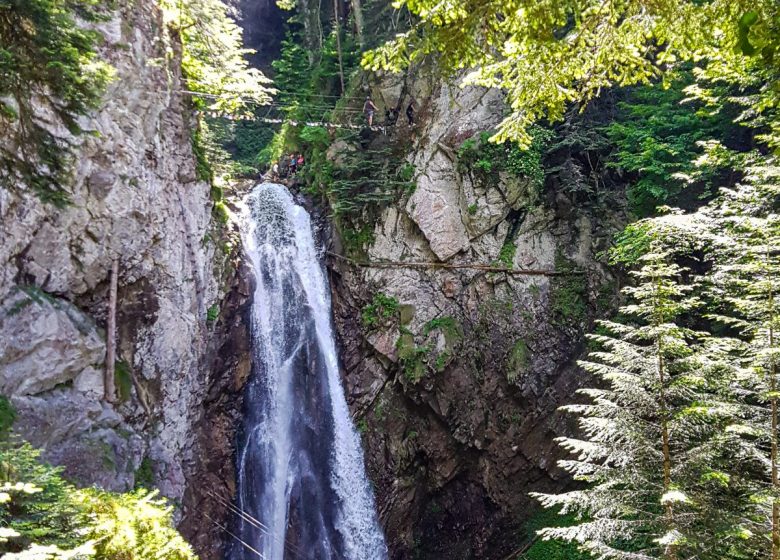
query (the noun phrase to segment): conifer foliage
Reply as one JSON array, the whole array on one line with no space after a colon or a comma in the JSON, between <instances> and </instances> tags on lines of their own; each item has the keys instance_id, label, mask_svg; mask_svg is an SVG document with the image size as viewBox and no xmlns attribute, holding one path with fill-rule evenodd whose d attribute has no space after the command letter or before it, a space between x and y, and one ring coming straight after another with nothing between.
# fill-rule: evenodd
<instances>
[{"instance_id":1,"label":"conifer foliage","mask_svg":"<svg viewBox=\"0 0 780 560\"><path fill-rule=\"evenodd\" d=\"M126 494L116 494L93 489L77 489L63 479L61 471L42 462L39 451L12 437L0 441L0 556L9 560L146 560L156 558L170 560L196 560L193 551L173 527L171 518L172 508L154 492L142 489Z\"/></svg>"},{"instance_id":2,"label":"conifer foliage","mask_svg":"<svg viewBox=\"0 0 780 560\"><path fill-rule=\"evenodd\" d=\"M560 464L577 479L588 482L588 487L557 495L536 495L546 507L562 506L562 513L578 513L584 521L572 527L544 529L541 535L578 542L600 558L678 558L677 554L688 547L691 501L684 482L691 464L694 439L681 436L693 430L681 412L702 398L699 370L692 347L702 335L678 324L679 317L698 305L698 300L689 296L691 287L678 283L684 270L668 262L668 254L656 250L643 258L644 265L637 274L638 286L625 289L632 302L621 310L631 321L601 323L602 334L593 334L590 339L601 347L580 364L606 384L604 388L580 391L593 402L566 406L565 410L579 414L584 439L559 438L561 445L573 453L575 457Z\"/></svg>"},{"instance_id":3,"label":"conifer foliage","mask_svg":"<svg viewBox=\"0 0 780 560\"><path fill-rule=\"evenodd\" d=\"M542 529L541 536L575 542L598 558L679 560L693 558L702 560L780 558L780 464L778 432L780 396L777 295L780 289L780 169L772 157L746 171L746 179L733 190L725 190L716 202L684 220L649 219L634 228L647 238L636 285L624 291L631 301L622 310L623 322L601 322L601 332L591 337L598 346L581 365L599 380L598 387L580 391L590 402L563 407L580 417L580 438L560 438L559 442L574 455L560 464L584 486L563 494L535 494L545 507L561 507L562 514L577 514L579 522L571 527ZM693 238L709 266L696 275L675 264L685 238ZM707 326L715 335L690 326Z\"/></svg>"}]
</instances>

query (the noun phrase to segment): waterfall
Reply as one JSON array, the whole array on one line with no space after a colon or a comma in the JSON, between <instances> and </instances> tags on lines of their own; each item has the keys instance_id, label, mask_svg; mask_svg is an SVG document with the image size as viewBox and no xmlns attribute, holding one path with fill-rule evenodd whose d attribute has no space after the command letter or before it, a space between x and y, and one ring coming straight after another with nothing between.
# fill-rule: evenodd
<instances>
[{"instance_id":1,"label":"waterfall","mask_svg":"<svg viewBox=\"0 0 780 560\"><path fill-rule=\"evenodd\" d=\"M285 186L267 183L257 186L246 199L243 233L245 247L257 277L252 310L253 374L245 393L243 426L237 457L237 507L247 515L237 521L237 536L228 555L228 560L331 560L386 560L387 550L376 515L372 490L366 477L359 435L353 425L341 384L332 327L329 289L316 251L309 214L295 202Z\"/></svg>"}]
</instances>

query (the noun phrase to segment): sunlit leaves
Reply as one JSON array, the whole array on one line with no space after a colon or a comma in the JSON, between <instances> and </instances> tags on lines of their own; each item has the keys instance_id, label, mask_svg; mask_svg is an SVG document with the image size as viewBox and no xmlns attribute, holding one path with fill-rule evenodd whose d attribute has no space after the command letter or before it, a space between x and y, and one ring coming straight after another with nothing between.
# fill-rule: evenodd
<instances>
[{"instance_id":1,"label":"sunlit leaves","mask_svg":"<svg viewBox=\"0 0 780 560\"><path fill-rule=\"evenodd\" d=\"M763 64L777 68L778 5L774 0L715 0L708 2L669 0L652 1L644 0L468 0L456 3L433 0L400 0L399 4L420 18L414 29L364 56L364 66L371 69L382 68L396 70L435 53L441 71L451 74L468 69L462 84L499 88L506 92L512 112L503 122L496 136L498 142L513 138L526 145L529 141L527 128L539 119L560 120L569 104L590 101L608 86L647 83L660 76L679 60L713 61L719 74L751 74L744 58L762 53ZM777 91L770 96L777 105Z\"/></svg>"},{"instance_id":2,"label":"sunlit leaves","mask_svg":"<svg viewBox=\"0 0 780 560\"><path fill-rule=\"evenodd\" d=\"M183 54L182 67L188 88L203 95L195 98L202 107L211 111L233 115L249 114L251 106L269 103L273 90L269 87L270 82L259 70L250 67L246 56L253 52L243 47L242 30L231 18L226 5L220 0L190 0L186 2L177 2L173 0L162 0L167 22L179 31L183 44Z\"/></svg>"},{"instance_id":3,"label":"sunlit leaves","mask_svg":"<svg viewBox=\"0 0 780 560\"><path fill-rule=\"evenodd\" d=\"M142 489L126 494L116 494L93 489L77 489L62 478L61 469L49 466L42 462L39 453L27 444L12 440L0 443L0 552L3 558L14 560L83 560L91 558L98 560L143 560L156 558L170 560L195 560L194 552L173 527L171 518L172 508L154 492Z\"/></svg>"}]
</instances>

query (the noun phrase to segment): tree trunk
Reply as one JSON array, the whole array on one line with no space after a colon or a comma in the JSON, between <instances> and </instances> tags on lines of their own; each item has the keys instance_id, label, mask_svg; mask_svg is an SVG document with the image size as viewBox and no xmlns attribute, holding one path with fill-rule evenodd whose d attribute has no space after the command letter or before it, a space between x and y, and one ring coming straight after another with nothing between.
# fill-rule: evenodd
<instances>
[{"instance_id":1,"label":"tree trunk","mask_svg":"<svg viewBox=\"0 0 780 560\"><path fill-rule=\"evenodd\" d=\"M663 488L665 494L671 489L671 460L667 405L665 395L665 375L663 358L661 352L661 344L659 339L656 346L657 358L657 369L660 385L659 397L661 413L661 425L663 468ZM673 506L670 502L664 506L668 530L672 530L675 528ZM663 557L666 560L672 560L676 559L676 551L674 545L667 545Z\"/></svg>"},{"instance_id":2,"label":"tree trunk","mask_svg":"<svg viewBox=\"0 0 780 560\"><path fill-rule=\"evenodd\" d=\"M774 335L775 314L771 255L767 253L766 257L769 280L768 305L768 341L770 352L770 392L772 396L770 401L771 411L771 477L772 489L775 495L780 491L780 483L778 479L778 400L775 395L777 390L777 362L771 351L775 348ZM772 550L771 556L772 560L780 560L780 503L775 496L772 506L772 528L771 532Z\"/></svg>"},{"instance_id":3,"label":"tree trunk","mask_svg":"<svg viewBox=\"0 0 780 560\"><path fill-rule=\"evenodd\" d=\"M341 94L344 95L345 91L345 83L342 50L340 36L341 27L340 23L339 0L333 0L334 18L334 30L336 34L336 43L338 56L339 72L341 90Z\"/></svg>"},{"instance_id":4,"label":"tree trunk","mask_svg":"<svg viewBox=\"0 0 780 560\"><path fill-rule=\"evenodd\" d=\"M310 0L297 0L298 8L304 28L303 33L304 43L305 43L309 65L312 66L318 61L321 54L322 46L321 29L319 20L320 14L318 6L311 7Z\"/></svg>"},{"instance_id":5,"label":"tree trunk","mask_svg":"<svg viewBox=\"0 0 780 560\"><path fill-rule=\"evenodd\" d=\"M665 495L671 489L671 468L672 464L670 448L669 423L666 395L666 374L663 353L663 344L660 334L655 344L657 373L659 385L660 424L661 428L663 467L663 490ZM667 531L675 530L674 513L672 503L668 503L664 505L666 519ZM677 558L675 545L667 545L664 550L663 555L664 560L673 560ZM661 287L659 282L656 286L656 295Z\"/></svg>"},{"instance_id":6,"label":"tree trunk","mask_svg":"<svg viewBox=\"0 0 780 560\"><path fill-rule=\"evenodd\" d=\"M116 350L116 315L117 295L118 273L118 259L113 258L110 279L108 312L106 334L106 354L104 386L105 400L109 402L115 402L116 398L115 372Z\"/></svg>"},{"instance_id":7,"label":"tree trunk","mask_svg":"<svg viewBox=\"0 0 780 560\"><path fill-rule=\"evenodd\" d=\"M358 41L361 51L365 50L364 27L364 23L362 11L361 0L351 0L353 8L355 23L358 39Z\"/></svg>"}]
</instances>

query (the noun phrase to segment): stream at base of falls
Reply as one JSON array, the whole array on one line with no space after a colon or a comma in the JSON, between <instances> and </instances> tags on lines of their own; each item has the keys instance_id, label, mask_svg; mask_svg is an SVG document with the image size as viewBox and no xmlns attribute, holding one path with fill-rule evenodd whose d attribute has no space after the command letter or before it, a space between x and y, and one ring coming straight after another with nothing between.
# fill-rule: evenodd
<instances>
[{"instance_id":1,"label":"stream at base of falls","mask_svg":"<svg viewBox=\"0 0 780 560\"><path fill-rule=\"evenodd\" d=\"M230 560L386 560L387 550L376 513L372 489L365 473L360 438L352 422L341 382L332 325L329 288L316 248L309 216L283 185L266 183L258 185L247 197L242 231L245 248L256 277L252 314L253 373L244 396L244 414L237 454L237 508L245 514L235 521L235 534L226 557Z\"/></svg>"}]
</instances>

